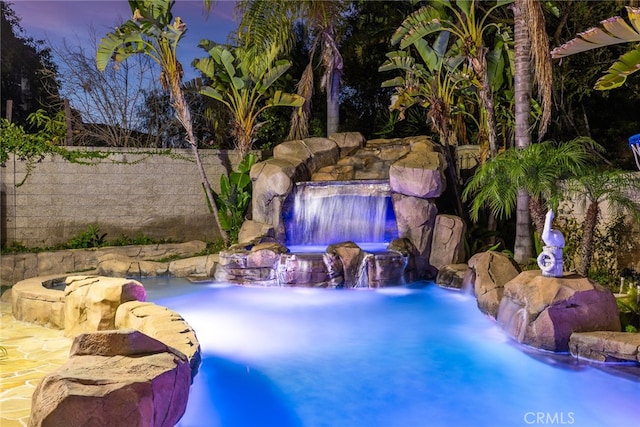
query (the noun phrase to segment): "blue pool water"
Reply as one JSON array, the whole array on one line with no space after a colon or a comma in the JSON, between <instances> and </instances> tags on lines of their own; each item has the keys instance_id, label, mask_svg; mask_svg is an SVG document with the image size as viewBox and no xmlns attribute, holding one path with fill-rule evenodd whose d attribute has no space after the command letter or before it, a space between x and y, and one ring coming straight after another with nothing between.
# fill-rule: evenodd
<instances>
[{"instance_id":1,"label":"blue pool water","mask_svg":"<svg viewBox=\"0 0 640 427\"><path fill-rule=\"evenodd\" d=\"M169 292L149 291L149 299L179 312L196 331L203 350L203 364L192 385L187 410L180 422L180 427L259 427L266 426L289 427L373 427L570 425L575 426L637 426L640 419L640 381L627 376L614 375L585 363L577 363L571 358L531 351L513 344L495 324L477 310L474 298L423 283L424 287L404 287L362 291L289 288L250 288L216 285L192 285L187 294L170 296Z\"/></svg>"}]
</instances>

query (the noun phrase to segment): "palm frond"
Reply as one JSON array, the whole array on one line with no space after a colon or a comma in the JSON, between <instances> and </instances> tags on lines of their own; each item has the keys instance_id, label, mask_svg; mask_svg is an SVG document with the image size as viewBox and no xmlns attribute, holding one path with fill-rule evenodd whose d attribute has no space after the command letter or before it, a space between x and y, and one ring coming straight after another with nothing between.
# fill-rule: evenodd
<instances>
[{"instance_id":1,"label":"palm frond","mask_svg":"<svg viewBox=\"0 0 640 427\"><path fill-rule=\"evenodd\" d=\"M301 78L297 86L297 94L306 100L302 107L292 113L291 120L290 130L287 138L291 140L301 139L308 136L308 119L311 109L311 98L313 94L313 66L310 61L305 69Z\"/></svg>"}]
</instances>

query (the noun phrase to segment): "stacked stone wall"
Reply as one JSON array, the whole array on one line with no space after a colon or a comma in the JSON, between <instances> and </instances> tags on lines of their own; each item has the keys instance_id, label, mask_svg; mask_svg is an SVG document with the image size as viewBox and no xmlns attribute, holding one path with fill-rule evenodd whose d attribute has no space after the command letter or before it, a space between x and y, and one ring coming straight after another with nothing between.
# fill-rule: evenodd
<instances>
[{"instance_id":1,"label":"stacked stone wall","mask_svg":"<svg viewBox=\"0 0 640 427\"><path fill-rule=\"evenodd\" d=\"M26 163L12 156L0 170L0 202L1 222L0 235L3 246L18 242L28 247L45 247L67 242L72 236L87 230L89 225L98 225L101 233L107 233L106 239L144 235L155 238L173 239L177 241L198 240L213 240L219 236L214 218L209 212L199 174L190 149L172 150L170 154L153 154L147 149L124 149L110 148L111 156L92 165L71 163L59 157L47 157L38 164L22 186L16 187L26 175ZM215 192L218 188L220 176L236 166L240 159L235 151L200 150L208 178ZM263 153L257 153L260 159Z\"/></svg>"}]
</instances>

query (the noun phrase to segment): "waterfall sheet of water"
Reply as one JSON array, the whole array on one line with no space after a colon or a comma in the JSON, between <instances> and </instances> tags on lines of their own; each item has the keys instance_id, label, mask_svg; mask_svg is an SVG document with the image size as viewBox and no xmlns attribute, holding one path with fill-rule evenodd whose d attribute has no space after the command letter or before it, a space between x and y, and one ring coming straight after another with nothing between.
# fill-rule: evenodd
<instances>
[{"instance_id":1,"label":"waterfall sheet of water","mask_svg":"<svg viewBox=\"0 0 640 427\"><path fill-rule=\"evenodd\" d=\"M398 236L397 227L391 201L388 182L380 181L355 181L351 182L327 183L298 183L294 191L293 202L285 219L287 234L287 245L326 245L348 241L352 241L358 244L387 243Z\"/></svg>"}]
</instances>

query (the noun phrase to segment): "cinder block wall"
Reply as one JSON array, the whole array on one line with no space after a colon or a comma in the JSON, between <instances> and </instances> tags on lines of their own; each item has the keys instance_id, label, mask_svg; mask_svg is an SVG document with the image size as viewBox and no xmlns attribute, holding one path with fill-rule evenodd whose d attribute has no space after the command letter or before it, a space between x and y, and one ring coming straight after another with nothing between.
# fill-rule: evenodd
<instances>
[{"instance_id":1,"label":"cinder block wall","mask_svg":"<svg viewBox=\"0 0 640 427\"><path fill-rule=\"evenodd\" d=\"M132 237L143 234L154 238L170 238L178 241L215 239L219 236L214 217L209 213L199 175L191 149L174 150L169 154L154 154L148 149L125 149L109 148L112 156L91 166L72 163L58 157L48 157L39 163L23 185L16 187L25 175L25 162L11 157L4 168L0 168L0 237L4 245L18 242L29 247L44 247L66 242L75 235L88 229L89 225L99 225L101 233L107 233L106 239L113 239L124 235ZM240 159L235 151L213 150L201 150L201 155L208 178L214 190L218 192L220 175L237 166ZM261 159L262 153L255 153Z\"/></svg>"}]
</instances>

